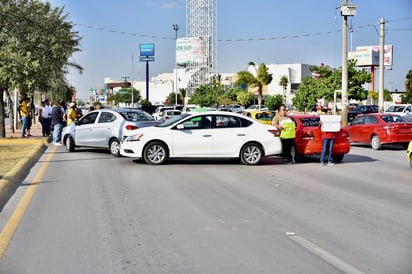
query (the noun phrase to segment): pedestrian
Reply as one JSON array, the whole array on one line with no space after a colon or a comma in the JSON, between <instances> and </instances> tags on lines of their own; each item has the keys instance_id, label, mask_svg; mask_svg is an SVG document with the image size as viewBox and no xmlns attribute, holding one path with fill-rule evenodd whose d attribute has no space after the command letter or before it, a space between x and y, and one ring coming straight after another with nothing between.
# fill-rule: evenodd
<instances>
[{"instance_id":1,"label":"pedestrian","mask_svg":"<svg viewBox=\"0 0 412 274\"><path fill-rule=\"evenodd\" d=\"M320 165L325 165L325 161L326 151L328 151L328 154L327 165L331 166L334 165L333 160L332 162L333 151L334 141L336 133L336 132L330 130L323 126L324 124L321 119L319 123L319 127L321 128L322 144L322 149L320 159ZM332 110L328 109L326 113L326 115L332 115Z\"/></svg>"},{"instance_id":2,"label":"pedestrian","mask_svg":"<svg viewBox=\"0 0 412 274\"><path fill-rule=\"evenodd\" d=\"M77 119L81 117L81 116L77 108L77 106L76 102L72 101L69 106L68 112L67 115L67 125L72 125Z\"/></svg>"},{"instance_id":3,"label":"pedestrian","mask_svg":"<svg viewBox=\"0 0 412 274\"><path fill-rule=\"evenodd\" d=\"M292 149L294 146L294 141L296 134L296 124L291 118L287 116L286 108L283 104L279 108L277 113L272 120L272 125L276 127L280 132L280 137L282 144L282 152L284 159L287 164L295 164L295 159L293 154L292 156Z\"/></svg>"},{"instance_id":4,"label":"pedestrian","mask_svg":"<svg viewBox=\"0 0 412 274\"><path fill-rule=\"evenodd\" d=\"M30 99L29 97L25 97L24 99L20 101L20 105L19 106L21 121L22 121L21 136L23 138L28 137L27 130L28 129L31 117L29 114L30 114L30 110L28 104L30 103Z\"/></svg>"},{"instance_id":5,"label":"pedestrian","mask_svg":"<svg viewBox=\"0 0 412 274\"><path fill-rule=\"evenodd\" d=\"M55 105L52 109L51 116L51 120L52 120L51 124L53 128L53 145L61 145L61 133L65 123L64 124L63 115L63 106L66 104L63 102L58 103L60 104Z\"/></svg>"},{"instance_id":6,"label":"pedestrian","mask_svg":"<svg viewBox=\"0 0 412 274\"><path fill-rule=\"evenodd\" d=\"M43 137L45 137L50 136L51 118L51 113L52 109L50 106L49 101L50 100L46 99L42 101L38 111L39 118L38 119L42 126L42 133Z\"/></svg>"}]
</instances>

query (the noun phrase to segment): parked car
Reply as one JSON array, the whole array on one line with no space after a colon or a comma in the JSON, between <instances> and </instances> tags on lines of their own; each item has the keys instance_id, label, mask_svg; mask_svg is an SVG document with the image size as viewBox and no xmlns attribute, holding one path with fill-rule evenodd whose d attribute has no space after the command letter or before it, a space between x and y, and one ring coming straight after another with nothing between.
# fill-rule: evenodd
<instances>
[{"instance_id":1,"label":"parked car","mask_svg":"<svg viewBox=\"0 0 412 274\"><path fill-rule=\"evenodd\" d=\"M356 118L358 115L363 114L374 113L378 113L378 106L376 105L360 105L353 108L353 109L348 111L348 120L349 122Z\"/></svg>"},{"instance_id":2,"label":"parked car","mask_svg":"<svg viewBox=\"0 0 412 274\"><path fill-rule=\"evenodd\" d=\"M392 105L385 110L385 113L390 113L399 115L403 116L407 116L412 117L412 104L395 104L397 105Z\"/></svg>"},{"instance_id":3,"label":"parked car","mask_svg":"<svg viewBox=\"0 0 412 274\"><path fill-rule=\"evenodd\" d=\"M296 124L296 129L295 146L293 150L296 161L303 160L304 156L311 155L320 155L322 150L322 135L321 130L319 126L320 122L320 115L316 114L294 114L289 116ZM336 132L333 150L333 159L335 163L341 162L346 154L350 152L350 144L348 132L344 129L340 129L340 131Z\"/></svg>"},{"instance_id":4,"label":"parked car","mask_svg":"<svg viewBox=\"0 0 412 274\"><path fill-rule=\"evenodd\" d=\"M275 115L275 113L270 111L261 111L249 109L246 109L242 114L246 116L256 120L260 122L265 124L272 125L272 120Z\"/></svg>"},{"instance_id":5,"label":"parked car","mask_svg":"<svg viewBox=\"0 0 412 274\"><path fill-rule=\"evenodd\" d=\"M108 148L113 156L119 156L119 145L122 139L130 135L133 130L140 128L157 125L161 123L160 121L155 121L151 115L141 110L115 109L103 109L92 111L86 114L72 125L64 127L62 131L62 141L65 146L67 151L72 152L78 147Z\"/></svg>"},{"instance_id":6,"label":"parked car","mask_svg":"<svg viewBox=\"0 0 412 274\"><path fill-rule=\"evenodd\" d=\"M257 110L259 109L259 105L257 104L253 105L252 105L246 108L245 110ZM266 106L262 105L261 106L260 110L264 110L262 111L268 110L268 108Z\"/></svg>"},{"instance_id":7,"label":"parked car","mask_svg":"<svg viewBox=\"0 0 412 274\"><path fill-rule=\"evenodd\" d=\"M233 105L229 105L228 107L228 111L238 113L242 113L244 109L242 106L235 104Z\"/></svg>"},{"instance_id":8,"label":"parked car","mask_svg":"<svg viewBox=\"0 0 412 274\"><path fill-rule=\"evenodd\" d=\"M375 113L371 114L366 114L359 117L352 121L345 128L349 133L351 143L363 143L370 144L373 149L378 150L385 144L401 144L406 149L409 143L412 139L412 122L407 122L403 116L386 113Z\"/></svg>"},{"instance_id":9,"label":"parked car","mask_svg":"<svg viewBox=\"0 0 412 274\"><path fill-rule=\"evenodd\" d=\"M240 158L241 162L246 165L257 165L265 156L281 154L282 149L281 143L277 129L273 126L269 126L252 119L236 113L217 111L210 112L185 113L169 120L156 127L151 127L134 130L133 135L125 139L121 144L120 154L124 156L143 159L147 164L156 165L162 164L170 158Z\"/></svg>"},{"instance_id":10,"label":"parked car","mask_svg":"<svg viewBox=\"0 0 412 274\"><path fill-rule=\"evenodd\" d=\"M182 112L179 110L166 110L163 112L162 121L163 121L167 120L173 117L181 114Z\"/></svg>"},{"instance_id":11,"label":"parked car","mask_svg":"<svg viewBox=\"0 0 412 274\"><path fill-rule=\"evenodd\" d=\"M412 141L410 141L407 149L407 159L409 163L411 168L412 168L412 156L411 158L412 150Z\"/></svg>"},{"instance_id":12,"label":"parked car","mask_svg":"<svg viewBox=\"0 0 412 274\"><path fill-rule=\"evenodd\" d=\"M162 121L163 119L164 111L167 110L171 110L176 109L172 106L161 106L157 107L153 114L152 113L152 117L156 120L158 120Z\"/></svg>"}]
</instances>

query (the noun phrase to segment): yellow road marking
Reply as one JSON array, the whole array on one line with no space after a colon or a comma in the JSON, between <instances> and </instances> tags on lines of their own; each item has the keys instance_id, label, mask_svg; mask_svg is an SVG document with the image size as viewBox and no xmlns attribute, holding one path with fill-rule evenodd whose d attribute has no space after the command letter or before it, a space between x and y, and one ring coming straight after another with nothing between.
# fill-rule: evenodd
<instances>
[{"instance_id":1,"label":"yellow road marking","mask_svg":"<svg viewBox=\"0 0 412 274\"><path fill-rule=\"evenodd\" d=\"M54 145L51 152L35 177L23 196L14 212L3 229L0 234L0 259L2 258L19 224L22 219L25 212L40 183L43 176L49 165L49 164L57 149Z\"/></svg>"}]
</instances>

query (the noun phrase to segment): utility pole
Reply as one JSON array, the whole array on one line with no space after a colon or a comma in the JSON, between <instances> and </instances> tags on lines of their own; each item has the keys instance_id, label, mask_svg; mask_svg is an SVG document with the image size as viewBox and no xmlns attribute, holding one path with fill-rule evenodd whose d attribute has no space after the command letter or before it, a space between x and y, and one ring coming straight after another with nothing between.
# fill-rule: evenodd
<instances>
[{"instance_id":1,"label":"utility pole","mask_svg":"<svg viewBox=\"0 0 412 274\"><path fill-rule=\"evenodd\" d=\"M379 70L380 68L379 75L379 100L378 102L379 112L384 112L384 54L385 50L384 46L385 38L385 22L384 18L381 18L380 23L380 41L379 62Z\"/></svg>"},{"instance_id":2,"label":"utility pole","mask_svg":"<svg viewBox=\"0 0 412 274\"><path fill-rule=\"evenodd\" d=\"M177 53L176 49L177 43L177 33L179 29L179 26L177 24L173 24L173 29L175 32L175 66L174 64L175 72L175 80L174 84L175 94L175 106L177 106L177 94L178 90L177 81Z\"/></svg>"},{"instance_id":3,"label":"utility pole","mask_svg":"<svg viewBox=\"0 0 412 274\"><path fill-rule=\"evenodd\" d=\"M341 8L341 15L343 19L342 30L342 88L341 92L342 96L342 110L341 114L342 118L342 127L347 125L348 101L348 67L347 38L348 28L347 17L356 15L356 6L352 4L348 4L347 0L343 0Z\"/></svg>"}]
</instances>

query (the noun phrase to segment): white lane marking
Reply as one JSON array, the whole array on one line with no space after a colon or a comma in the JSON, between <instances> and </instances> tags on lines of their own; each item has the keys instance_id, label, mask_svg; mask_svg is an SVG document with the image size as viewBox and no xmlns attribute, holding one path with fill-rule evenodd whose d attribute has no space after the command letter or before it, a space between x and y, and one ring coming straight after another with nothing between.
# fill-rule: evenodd
<instances>
[{"instance_id":1,"label":"white lane marking","mask_svg":"<svg viewBox=\"0 0 412 274\"><path fill-rule=\"evenodd\" d=\"M365 273L361 271L330 253L304 238L293 233L288 232L286 235L292 240L300 245L329 263L333 265L341 270L346 273L357 274L361 274Z\"/></svg>"}]
</instances>

